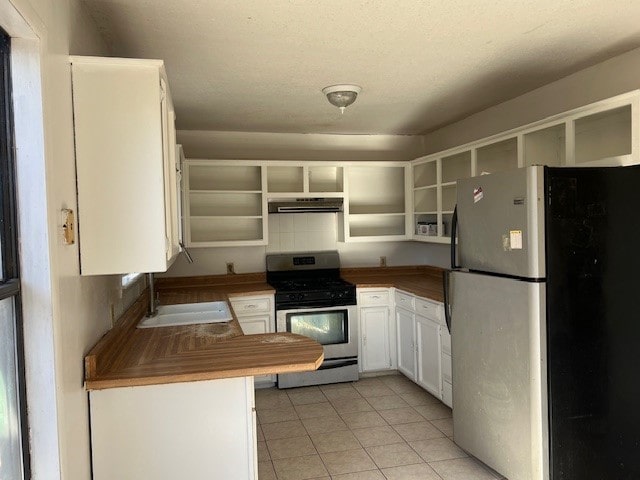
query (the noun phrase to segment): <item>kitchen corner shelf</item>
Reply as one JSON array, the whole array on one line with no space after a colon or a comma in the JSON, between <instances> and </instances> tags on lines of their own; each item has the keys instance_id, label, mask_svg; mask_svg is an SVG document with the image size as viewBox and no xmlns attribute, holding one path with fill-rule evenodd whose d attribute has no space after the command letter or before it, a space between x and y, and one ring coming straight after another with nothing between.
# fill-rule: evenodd
<instances>
[{"instance_id":1,"label":"kitchen corner shelf","mask_svg":"<svg viewBox=\"0 0 640 480\"><path fill-rule=\"evenodd\" d=\"M418 158L412 161L413 209L414 241L437 243L450 243L451 220L456 201L456 180L521 167L535 165L564 166L611 166L640 164L640 131L638 124L640 109L640 90L630 92L585 106L489 137L441 152ZM415 228L419 222L436 223L438 236L418 235Z\"/></svg>"}]
</instances>

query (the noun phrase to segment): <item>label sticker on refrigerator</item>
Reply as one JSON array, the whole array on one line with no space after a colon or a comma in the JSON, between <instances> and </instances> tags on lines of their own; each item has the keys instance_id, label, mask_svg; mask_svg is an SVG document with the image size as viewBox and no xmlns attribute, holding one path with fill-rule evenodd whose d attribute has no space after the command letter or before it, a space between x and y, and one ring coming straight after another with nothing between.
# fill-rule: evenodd
<instances>
[{"instance_id":1,"label":"label sticker on refrigerator","mask_svg":"<svg viewBox=\"0 0 640 480\"><path fill-rule=\"evenodd\" d=\"M476 187L475 189L474 187L473 195L474 203L476 203L483 199L483 191L481 187Z\"/></svg>"},{"instance_id":2,"label":"label sticker on refrigerator","mask_svg":"<svg viewBox=\"0 0 640 480\"><path fill-rule=\"evenodd\" d=\"M523 248L522 239L522 231L520 230L510 230L509 234L509 238L510 248L513 250L518 249L522 249Z\"/></svg>"}]
</instances>

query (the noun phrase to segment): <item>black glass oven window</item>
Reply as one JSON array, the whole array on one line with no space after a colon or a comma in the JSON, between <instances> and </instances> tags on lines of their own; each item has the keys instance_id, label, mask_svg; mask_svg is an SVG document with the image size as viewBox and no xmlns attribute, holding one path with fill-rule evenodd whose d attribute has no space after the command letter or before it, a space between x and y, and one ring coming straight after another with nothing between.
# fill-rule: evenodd
<instances>
[{"instance_id":1,"label":"black glass oven window","mask_svg":"<svg viewBox=\"0 0 640 480\"><path fill-rule=\"evenodd\" d=\"M287 330L292 333L303 335L311 338L323 345L341 344L348 343L348 316L346 308L345 310L316 311L293 313L287 314Z\"/></svg>"}]
</instances>

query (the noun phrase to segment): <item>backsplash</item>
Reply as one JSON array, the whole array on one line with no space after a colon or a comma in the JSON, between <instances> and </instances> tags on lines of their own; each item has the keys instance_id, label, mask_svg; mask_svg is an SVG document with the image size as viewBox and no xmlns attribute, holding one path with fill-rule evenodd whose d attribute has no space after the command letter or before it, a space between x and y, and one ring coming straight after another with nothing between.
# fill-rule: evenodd
<instances>
[{"instance_id":1,"label":"backsplash","mask_svg":"<svg viewBox=\"0 0 640 480\"><path fill-rule=\"evenodd\" d=\"M337 250L337 213L315 213L304 213L270 214L268 219L269 225L269 242L266 248L266 253L332 250Z\"/></svg>"}]
</instances>

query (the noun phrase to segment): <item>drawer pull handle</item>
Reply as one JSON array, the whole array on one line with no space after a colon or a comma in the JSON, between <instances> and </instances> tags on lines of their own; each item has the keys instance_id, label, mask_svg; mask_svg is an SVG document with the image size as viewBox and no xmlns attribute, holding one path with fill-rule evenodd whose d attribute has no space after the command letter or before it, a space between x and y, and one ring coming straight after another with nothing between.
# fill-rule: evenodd
<instances>
[{"instance_id":1,"label":"drawer pull handle","mask_svg":"<svg viewBox=\"0 0 640 480\"><path fill-rule=\"evenodd\" d=\"M253 304L250 304L245 306L245 309L253 309L257 308L257 305Z\"/></svg>"},{"instance_id":2,"label":"drawer pull handle","mask_svg":"<svg viewBox=\"0 0 640 480\"><path fill-rule=\"evenodd\" d=\"M374 299L379 299L382 298L378 295L372 295L371 298Z\"/></svg>"}]
</instances>

